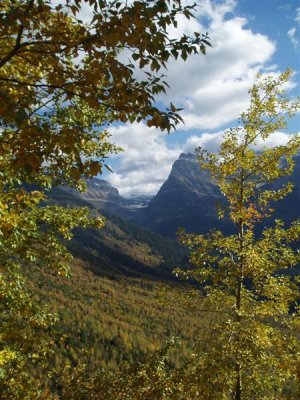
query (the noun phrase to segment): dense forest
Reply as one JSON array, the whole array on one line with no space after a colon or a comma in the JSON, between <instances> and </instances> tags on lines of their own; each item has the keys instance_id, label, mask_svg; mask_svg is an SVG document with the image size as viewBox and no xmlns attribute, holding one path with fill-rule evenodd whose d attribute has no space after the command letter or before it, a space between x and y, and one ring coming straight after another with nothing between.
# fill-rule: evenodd
<instances>
[{"instance_id":1,"label":"dense forest","mask_svg":"<svg viewBox=\"0 0 300 400\"><path fill-rule=\"evenodd\" d=\"M300 220L284 222L274 212L277 202L292 192L293 186L286 177L292 175L300 146L299 134L291 135L285 144L266 146L276 132L286 128L288 119L299 111L299 99L289 99L286 91L293 72L289 70L277 75L258 75L249 92L249 107L241 114L238 125L224 132L217 151L197 150L198 167L206 170L225 200L218 208L218 217L231 223L235 231L229 233L215 229L199 234L179 231L178 239L168 239L108 213L103 213L62 187L85 191L87 180L108 169L107 158L123 150L112 142L108 128L113 124L143 122L147 127L169 132L182 122L181 109L172 104L165 108L155 102L157 95L164 94L169 86L164 75L167 62L173 60L185 61L192 55L204 56L211 46L209 35L196 32L173 37L169 32L178 27L178 19L193 20L198 8L178 0L132 1L69 0L62 4L48 0L2 0L0 6L0 344L0 396L1 400L247 400L297 400L300 395L300 353L299 275L297 271L299 260ZM90 23L83 21L80 16L87 5L92 16Z\"/></svg>"}]
</instances>

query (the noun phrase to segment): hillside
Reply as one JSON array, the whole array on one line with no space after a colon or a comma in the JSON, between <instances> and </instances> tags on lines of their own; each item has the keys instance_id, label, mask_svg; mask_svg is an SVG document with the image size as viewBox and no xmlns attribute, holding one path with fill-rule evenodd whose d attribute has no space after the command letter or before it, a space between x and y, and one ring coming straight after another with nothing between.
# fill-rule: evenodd
<instances>
[{"instance_id":1,"label":"hillside","mask_svg":"<svg viewBox=\"0 0 300 400\"><path fill-rule=\"evenodd\" d=\"M134 196L129 198L125 198L120 195L118 189L114 187L107 181L102 179L93 178L86 181L86 192L80 192L66 186L61 186L60 190L86 202L92 207L98 210L104 211L113 215L129 219L134 218L135 213L142 208L146 207L152 197L144 195L145 196Z\"/></svg>"},{"instance_id":2,"label":"hillside","mask_svg":"<svg viewBox=\"0 0 300 400\"><path fill-rule=\"evenodd\" d=\"M75 256L90 263L93 269L99 274L104 274L112 276L119 274L129 276L151 276L170 278L170 271L177 265L183 262L185 258L185 250L178 245L177 241L169 239L146 230L127 221L119 217L112 215L106 211L100 209L100 213L106 217L106 223L104 229L78 229L75 233L70 248ZM98 211L86 200L78 196L78 192L66 191L56 187L49 192L47 204L58 204L70 207L88 207L96 216Z\"/></svg>"},{"instance_id":3,"label":"hillside","mask_svg":"<svg viewBox=\"0 0 300 400\"><path fill-rule=\"evenodd\" d=\"M181 344L172 355L172 364L178 366L191 354L198 338L209 334L210 321L212 317L202 313L195 313L195 308L188 309L177 306L176 296L187 289L177 281L170 273L173 268L186 262L186 254L176 241L148 231L102 209L107 221L105 228L101 230L91 229L77 230L70 245L74 258L70 279L58 277L46 270L29 271L30 288L50 306L50 310L58 314L59 320L48 335L55 340L55 355L52 361L53 367L60 369L68 361L74 366L81 362L86 362L92 371L103 367L114 369L118 369L141 359L147 351L155 351L172 336L178 336L181 340ZM174 229L181 225L190 230L205 230L211 227L215 227L218 222L215 210L215 202L222 202L222 197L206 172L200 171L194 156L186 155L175 162L170 176L158 194L142 212L149 217L147 225L172 236L172 231L163 230L172 222ZM96 194L97 188L94 192L95 199L91 202L91 189L86 199L73 191L56 188L51 191L48 202L68 206L86 206L96 215L100 207ZM299 212L299 190L297 186L295 191L281 203L276 214L286 219L291 218ZM170 291L167 295L170 300L162 304L158 300L158 293L167 284L174 288L175 298ZM291 178L296 184L299 179L299 162ZM119 201L119 195L112 189ZM201 296L197 301L201 304Z\"/></svg>"}]
</instances>

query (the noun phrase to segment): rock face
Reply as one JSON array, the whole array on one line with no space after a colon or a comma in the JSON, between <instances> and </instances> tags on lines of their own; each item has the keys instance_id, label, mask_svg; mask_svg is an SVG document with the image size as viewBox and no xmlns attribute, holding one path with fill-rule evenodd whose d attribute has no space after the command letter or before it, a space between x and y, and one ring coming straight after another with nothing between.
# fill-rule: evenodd
<instances>
[{"instance_id":1,"label":"rock face","mask_svg":"<svg viewBox=\"0 0 300 400\"><path fill-rule=\"evenodd\" d=\"M170 237L175 236L178 229L181 227L192 233L205 233L212 228L221 229L227 233L233 232L233 225L228 221L220 220L217 215L216 204L225 204L225 199L222 195L217 187L212 183L209 172L200 168L195 155L189 154L182 154L180 157L173 165L170 175L157 194L150 202L148 206L136 213L135 218L136 222L149 229ZM300 217L300 156L295 158L295 171L291 176L285 177L276 183L271 187L274 189L284 182L293 182L295 186L293 192L284 199L274 204L275 212L274 217L289 222Z\"/></svg>"}]
</instances>

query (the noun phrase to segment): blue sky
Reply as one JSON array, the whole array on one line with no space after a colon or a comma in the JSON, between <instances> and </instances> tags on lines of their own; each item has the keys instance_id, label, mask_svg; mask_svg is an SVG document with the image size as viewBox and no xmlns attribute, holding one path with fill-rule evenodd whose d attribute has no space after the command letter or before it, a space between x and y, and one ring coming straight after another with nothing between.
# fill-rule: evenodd
<instances>
[{"instance_id":1,"label":"blue sky","mask_svg":"<svg viewBox=\"0 0 300 400\"><path fill-rule=\"evenodd\" d=\"M241 112L247 108L249 97L247 93L253 82L257 73L277 75L289 67L296 72L288 89L291 97L299 95L300 71L300 1L291 0L198 0L199 6L196 20L188 22L179 18L179 32L171 31L170 35L175 36L181 33L190 33L197 31L210 33L213 49L209 49L206 56L193 56L185 62L180 61L169 63L167 74L171 88L166 96L161 96L157 99L159 103L167 105L171 102L184 107L182 115L186 123L178 127L177 131L168 135L142 123L130 125L118 125L111 127L112 141L123 147L124 153L108 161L115 173L102 175L125 196L137 194L155 194L169 175L173 163L182 152L190 152L200 145L214 151L220 142L222 131L235 124ZM300 131L300 117L291 120L287 132L278 132L271 144L285 143L288 133Z\"/></svg>"},{"instance_id":2,"label":"blue sky","mask_svg":"<svg viewBox=\"0 0 300 400\"><path fill-rule=\"evenodd\" d=\"M272 40L276 41L276 51L273 57L274 62L278 64L283 70L289 67L299 72L300 66L300 6L300 1L296 0L291 1L275 0L239 0L237 3L236 12L248 18L249 22L249 26L254 32L258 32L268 36ZM287 33L295 28L294 38L291 39L292 32Z\"/></svg>"}]
</instances>

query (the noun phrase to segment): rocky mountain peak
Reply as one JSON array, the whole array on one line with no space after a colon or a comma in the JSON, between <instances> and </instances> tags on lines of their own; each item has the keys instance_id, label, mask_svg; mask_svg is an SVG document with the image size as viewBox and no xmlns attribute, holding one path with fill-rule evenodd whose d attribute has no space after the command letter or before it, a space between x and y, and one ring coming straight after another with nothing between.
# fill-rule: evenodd
<instances>
[{"instance_id":1,"label":"rocky mountain peak","mask_svg":"<svg viewBox=\"0 0 300 400\"><path fill-rule=\"evenodd\" d=\"M196 154L186 154L182 153L179 158L174 163L170 174L168 178L162 186L156 196L150 201L148 206L142 209L135 216L136 222L149 229L168 236L175 236L180 227L184 227L187 231L197 233L205 233L211 229L221 229L229 232L233 232L233 225L228 221L219 219L217 213L217 204L224 204L226 200L217 187L212 181L209 171L200 168L198 163ZM273 218L281 218L286 221L289 222L300 217L300 158L298 155L295 159L295 169L292 175L283 178L271 185L273 189L279 188L284 183L291 181L295 187L292 193L285 198L274 205L276 210Z\"/></svg>"}]
</instances>

